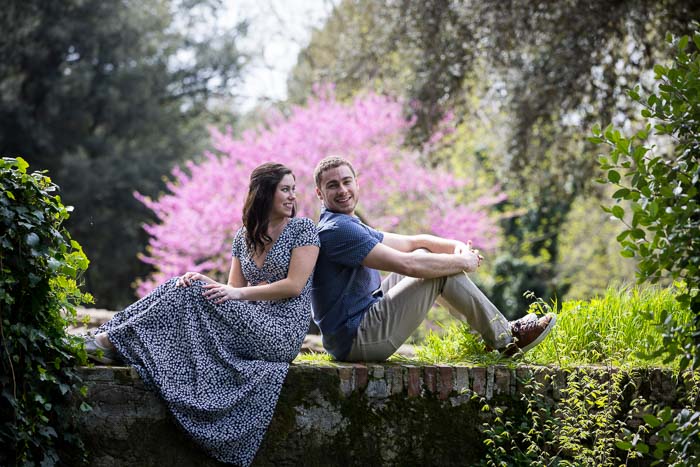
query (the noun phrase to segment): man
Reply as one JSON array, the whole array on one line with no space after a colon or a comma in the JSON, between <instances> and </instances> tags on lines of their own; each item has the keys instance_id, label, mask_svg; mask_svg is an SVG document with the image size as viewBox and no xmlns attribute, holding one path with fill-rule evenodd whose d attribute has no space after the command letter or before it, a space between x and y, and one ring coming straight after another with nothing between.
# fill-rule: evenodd
<instances>
[{"instance_id":1,"label":"man","mask_svg":"<svg viewBox=\"0 0 700 467\"><path fill-rule=\"evenodd\" d=\"M324 348L338 361L383 361L396 351L420 324L435 301L439 298L454 315L462 318L481 335L487 346L504 352L509 355L529 350L543 340L555 324L556 316L552 314L539 318L532 314L510 323L465 274L477 270L483 258L470 244L429 235L401 235L378 231L362 223L354 214L359 196L359 186L354 169L348 160L332 155L320 161L314 172L317 195L324 205L318 227L321 247L313 279L312 296L314 320L321 330ZM382 281L379 270L392 273Z\"/></svg>"}]
</instances>

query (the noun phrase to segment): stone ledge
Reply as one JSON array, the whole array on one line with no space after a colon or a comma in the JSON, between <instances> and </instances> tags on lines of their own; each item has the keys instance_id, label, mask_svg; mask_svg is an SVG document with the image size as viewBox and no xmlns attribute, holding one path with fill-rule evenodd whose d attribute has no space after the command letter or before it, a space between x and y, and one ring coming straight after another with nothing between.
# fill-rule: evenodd
<instances>
[{"instance_id":1,"label":"stone ledge","mask_svg":"<svg viewBox=\"0 0 700 467\"><path fill-rule=\"evenodd\" d=\"M529 376L542 383L542 396L552 404L561 398L567 379L565 370L547 367L521 366L513 368L505 366L474 367L453 365L367 364L292 364L280 398L276 412L254 465L467 465L478 462L483 456L481 425L490 416L481 410L481 398L488 400L491 405L508 407L518 411L522 406L521 393L529 389L523 383ZM128 367L89 367L80 370L88 389L87 401L95 408L91 414L81 414L80 425L94 465L219 465L199 450L175 425L161 400L145 387L134 370ZM636 391L625 395L628 402L640 395L650 402L662 402L673 406L677 398L687 390L666 370L640 369L631 376L637 384ZM587 367L585 371L602 381L610 377L611 369Z\"/></svg>"}]
</instances>

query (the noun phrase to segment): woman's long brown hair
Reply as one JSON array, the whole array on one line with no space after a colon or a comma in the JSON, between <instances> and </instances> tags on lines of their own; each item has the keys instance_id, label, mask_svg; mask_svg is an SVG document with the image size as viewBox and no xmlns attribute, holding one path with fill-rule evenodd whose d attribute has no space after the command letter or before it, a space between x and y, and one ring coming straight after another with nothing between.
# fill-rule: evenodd
<instances>
[{"instance_id":1,"label":"woman's long brown hair","mask_svg":"<svg viewBox=\"0 0 700 467\"><path fill-rule=\"evenodd\" d=\"M277 186L284 176L290 174L294 176L290 168L278 163L265 163L255 168L251 174L248 194L243 209L242 221L246 229L246 244L251 254L262 253L266 244L272 241L267 232L269 224L269 216L275 191ZM296 204L292 211L292 218L296 213Z\"/></svg>"}]
</instances>

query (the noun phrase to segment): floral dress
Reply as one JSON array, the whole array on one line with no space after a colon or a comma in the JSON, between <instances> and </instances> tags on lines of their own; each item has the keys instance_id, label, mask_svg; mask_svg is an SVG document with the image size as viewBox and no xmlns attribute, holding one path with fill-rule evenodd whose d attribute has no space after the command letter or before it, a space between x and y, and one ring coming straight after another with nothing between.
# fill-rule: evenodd
<instances>
[{"instance_id":1,"label":"floral dress","mask_svg":"<svg viewBox=\"0 0 700 467\"><path fill-rule=\"evenodd\" d=\"M177 278L171 279L100 327L97 332L107 332L109 338L125 361L134 367L146 384L153 388L162 396L173 415L190 436L211 455L221 461L246 466L252 462L272 417L290 362L298 354L310 322L310 277L299 297L273 301L227 301L218 305L202 296L202 282L196 281L191 287L176 287ZM250 285L281 280L287 276L293 248L307 245L320 246L315 224L308 218L292 218L269 251L261 268L257 267L246 245L243 227L238 231L233 242L233 255L240 259L244 277Z\"/></svg>"}]
</instances>

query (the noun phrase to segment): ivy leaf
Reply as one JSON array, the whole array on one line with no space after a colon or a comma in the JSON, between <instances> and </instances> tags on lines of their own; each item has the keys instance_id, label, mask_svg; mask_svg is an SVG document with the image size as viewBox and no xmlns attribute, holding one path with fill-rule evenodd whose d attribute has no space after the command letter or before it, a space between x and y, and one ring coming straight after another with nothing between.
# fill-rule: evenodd
<instances>
[{"instance_id":1,"label":"ivy leaf","mask_svg":"<svg viewBox=\"0 0 700 467\"><path fill-rule=\"evenodd\" d=\"M17 157L16 160L17 167L18 171L22 173L26 173L26 169L30 166L29 165L22 157Z\"/></svg>"},{"instance_id":2,"label":"ivy leaf","mask_svg":"<svg viewBox=\"0 0 700 467\"><path fill-rule=\"evenodd\" d=\"M25 237L25 241L28 246L33 247L37 245L38 245L40 240L38 235L36 233L32 232Z\"/></svg>"}]
</instances>

